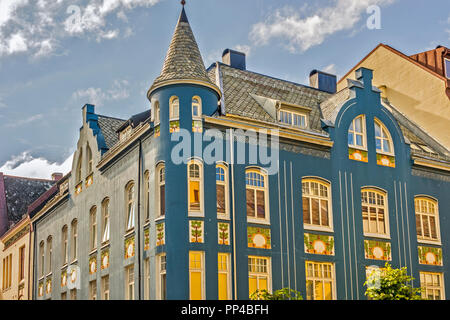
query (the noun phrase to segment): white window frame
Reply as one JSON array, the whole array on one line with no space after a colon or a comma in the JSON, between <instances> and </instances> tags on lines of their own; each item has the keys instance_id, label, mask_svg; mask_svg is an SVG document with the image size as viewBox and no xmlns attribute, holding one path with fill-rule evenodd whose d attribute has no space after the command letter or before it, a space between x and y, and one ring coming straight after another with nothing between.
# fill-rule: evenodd
<instances>
[{"instance_id":1,"label":"white window frame","mask_svg":"<svg viewBox=\"0 0 450 320\"><path fill-rule=\"evenodd\" d=\"M126 215L125 228L125 232L128 233L135 229L135 225L136 215L135 211L136 207L135 191L135 185L134 181L131 181L127 183L125 190ZM131 194L131 199L130 197Z\"/></svg>"},{"instance_id":2,"label":"white window frame","mask_svg":"<svg viewBox=\"0 0 450 320\"><path fill-rule=\"evenodd\" d=\"M306 290L307 290L308 286L308 281L313 281L313 296L315 301L315 282L317 281L322 282L322 292L325 293L324 286L325 281L331 281L331 287L332 285L331 292L332 296L331 300L336 300L336 282L335 267L335 263L331 262L310 261L308 259L305 263L305 270ZM331 266L331 278L327 278L323 277L323 273L325 265ZM317 277L314 274L314 267L317 266L320 268L321 276ZM308 268L308 264L313 264L313 276L309 275ZM308 299L308 295L307 291L306 292L306 299Z\"/></svg>"},{"instance_id":3,"label":"white window frame","mask_svg":"<svg viewBox=\"0 0 450 320\"><path fill-rule=\"evenodd\" d=\"M308 127L308 114L300 112L297 112L289 110L279 110L278 113L278 119L279 123L298 129L307 129ZM295 116L297 116L304 119L304 126L296 125L295 124ZM289 118L289 121L284 121L286 116Z\"/></svg>"},{"instance_id":4,"label":"white window frame","mask_svg":"<svg viewBox=\"0 0 450 320\"><path fill-rule=\"evenodd\" d=\"M94 206L90 209L89 219L90 223L90 229L89 227L90 233L89 231L90 235L89 241L90 245L90 250L93 251L98 248L97 247L97 208L98 207Z\"/></svg>"},{"instance_id":5,"label":"white window frame","mask_svg":"<svg viewBox=\"0 0 450 320\"><path fill-rule=\"evenodd\" d=\"M393 156L395 155L395 151L393 142L392 137L388 129L387 128L379 119L375 118L374 120L374 129L376 152L379 154L383 154ZM376 130L375 128L377 125L381 128L380 129L381 136L377 136ZM384 144L388 144L391 151L390 152L384 151ZM378 149L377 144L378 139L379 141L380 139L381 149Z\"/></svg>"},{"instance_id":6,"label":"white window frame","mask_svg":"<svg viewBox=\"0 0 450 320\"><path fill-rule=\"evenodd\" d=\"M109 206L110 204L110 200L109 198L105 198L102 202L102 244L105 244L109 242L110 238L110 210Z\"/></svg>"},{"instance_id":7,"label":"white window frame","mask_svg":"<svg viewBox=\"0 0 450 320\"><path fill-rule=\"evenodd\" d=\"M157 126L160 124L160 106L159 101L156 101L154 105L154 116L153 114L154 120L154 125Z\"/></svg>"},{"instance_id":8,"label":"white window frame","mask_svg":"<svg viewBox=\"0 0 450 320\"><path fill-rule=\"evenodd\" d=\"M136 265L132 264L126 267L125 268L125 300L135 300L135 266ZM130 278L131 274L130 275L132 269L133 270L132 274L132 278ZM133 296L130 296L130 292L131 294Z\"/></svg>"},{"instance_id":9,"label":"white window frame","mask_svg":"<svg viewBox=\"0 0 450 320\"><path fill-rule=\"evenodd\" d=\"M423 298L427 298L427 292L428 290L432 290L434 294L435 289L436 290L440 290L441 299L439 300L445 300L445 290L444 273L440 272L431 272L421 271L419 272L420 276L420 286L425 290L421 293ZM428 286L424 279L427 276L438 276L439 278L440 285L438 286L433 284L430 286ZM433 296L433 300L435 300L434 295Z\"/></svg>"},{"instance_id":10,"label":"white window frame","mask_svg":"<svg viewBox=\"0 0 450 320\"><path fill-rule=\"evenodd\" d=\"M155 182L156 180L156 189L157 189L155 193L156 197L156 202L155 200L156 206L156 220L165 219L166 207L164 202L164 213L162 216L161 211L161 186L164 186L164 200L166 199L165 180L166 173L165 172L165 164L162 162L156 166Z\"/></svg>"},{"instance_id":11,"label":"white window frame","mask_svg":"<svg viewBox=\"0 0 450 320\"><path fill-rule=\"evenodd\" d=\"M250 278L252 277L256 278L257 286L257 290L260 290L259 285L259 280L264 277L267 277L267 290L270 294L272 291L272 270L271 259L270 257L262 256L249 255L247 261L248 259L248 283L250 282ZM266 264L267 272L263 272L256 270L250 270L253 269L249 266L253 265L258 266L257 262L259 261L257 260L265 260ZM256 264L251 264L251 259L254 259L255 263ZM249 292L249 295L254 294Z\"/></svg>"},{"instance_id":12,"label":"white window frame","mask_svg":"<svg viewBox=\"0 0 450 320\"><path fill-rule=\"evenodd\" d=\"M348 141L348 136L351 134L349 133L353 134L353 139L352 143L348 143L349 147L361 150L367 151L367 137L366 122L366 118L364 114L361 114L353 119L349 126L347 134L347 143ZM361 123L362 127L361 128L362 132L360 132L356 131L356 127L355 124L357 119L358 119L361 118ZM357 145L356 142L356 137L357 135L362 136L362 141L363 145L361 146Z\"/></svg>"},{"instance_id":13,"label":"white window frame","mask_svg":"<svg viewBox=\"0 0 450 320\"><path fill-rule=\"evenodd\" d=\"M246 189L246 195L248 189L252 189L254 193L255 207L255 217L248 216L247 210L246 208L247 222L251 223L260 224L270 224L269 196L268 177L267 173L263 170L259 168L249 168L245 171ZM257 199L257 191L264 191L264 197L265 215L264 219L257 217L257 208L258 204ZM263 178L263 182L264 186L263 187L250 185L248 183L248 179L247 175L252 173L257 174Z\"/></svg>"},{"instance_id":14,"label":"white window frame","mask_svg":"<svg viewBox=\"0 0 450 320\"><path fill-rule=\"evenodd\" d=\"M76 261L78 256L78 223L77 219L74 219L71 224L71 258L72 262Z\"/></svg>"},{"instance_id":15,"label":"white window frame","mask_svg":"<svg viewBox=\"0 0 450 320\"><path fill-rule=\"evenodd\" d=\"M146 258L144 261L144 275L143 279L144 283L144 300L150 300L150 258Z\"/></svg>"},{"instance_id":16,"label":"white window frame","mask_svg":"<svg viewBox=\"0 0 450 320\"><path fill-rule=\"evenodd\" d=\"M202 100L199 96L196 96L192 97L192 117L194 120L203 118L202 117ZM194 107L195 105L198 109L198 115L194 115ZM198 102L196 104L194 101L196 98Z\"/></svg>"},{"instance_id":17,"label":"white window frame","mask_svg":"<svg viewBox=\"0 0 450 320\"><path fill-rule=\"evenodd\" d=\"M163 300L162 293L162 285L161 280L164 275L166 278L167 270L167 257L165 253L161 253L156 256L156 262L157 280L156 291L157 289L156 296L157 300ZM165 283L166 287L164 288L165 296L166 296L164 300L167 299L167 277ZM164 270L162 267L164 263Z\"/></svg>"},{"instance_id":18,"label":"white window frame","mask_svg":"<svg viewBox=\"0 0 450 320\"><path fill-rule=\"evenodd\" d=\"M89 282L89 299L92 300L97 300L97 281L95 280L93 280Z\"/></svg>"},{"instance_id":19,"label":"white window frame","mask_svg":"<svg viewBox=\"0 0 450 320\"><path fill-rule=\"evenodd\" d=\"M52 249L53 240L52 236L49 236L47 239L47 248L46 267L47 271L46 274L48 275L52 273L52 255L53 247Z\"/></svg>"},{"instance_id":20,"label":"white window frame","mask_svg":"<svg viewBox=\"0 0 450 320\"><path fill-rule=\"evenodd\" d=\"M68 245L69 229L67 225L64 225L62 229L62 244L61 249L62 247L62 253L61 251L62 256L63 266L69 263L69 247Z\"/></svg>"},{"instance_id":21,"label":"white window frame","mask_svg":"<svg viewBox=\"0 0 450 320\"><path fill-rule=\"evenodd\" d=\"M42 240L39 245L39 259L40 257L39 266L39 273L40 277L44 277L45 271L44 266L45 268L45 242Z\"/></svg>"},{"instance_id":22,"label":"white window frame","mask_svg":"<svg viewBox=\"0 0 450 320\"><path fill-rule=\"evenodd\" d=\"M321 231L332 232L334 231L333 224L332 199L331 183L321 178L315 177L303 177L302 180L302 218L304 229ZM319 220L322 221L321 206L321 200L327 200L328 204L327 213L328 211L328 222L329 226L318 225L312 224L312 199L319 199ZM311 223L309 225L303 221L303 202L305 197L310 199L309 203L309 207L310 219ZM318 183L318 195L309 194L305 195L303 186L304 182L309 184L309 190L311 190L311 183ZM320 186L326 187L327 193L327 197L320 195L321 191Z\"/></svg>"},{"instance_id":23,"label":"white window frame","mask_svg":"<svg viewBox=\"0 0 450 320\"><path fill-rule=\"evenodd\" d=\"M441 243L440 221L439 216L439 205L438 200L426 195L418 195L414 197L414 201L415 219L418 215L420 216L422 236L417 235L417 220L416 223L416 229L417 241L420 243L440 245ZM430 236L431 234L431 227L430 218L432 215L435 219L436 229L436 233L437 239L435 240L430 237L423 236L423 217L425 214L428 218ZM425 201L428 207L431 202L435 207L435 213L419 212L415 201Z\"/></svg>"},{"instance_id":24,"label":"white window frame","mask_svg":"<svg viewBox=\"0 0 450 320\"><path fill-rule=\"evenodd\" d=\"M203 163L196 159L191 159L187 165L187 175L188 187L187 191L188 205L188 217L204 217L204 176ZM199 193L200 191L199 200L199 210L193 210L190 206L190 185L191 181L199 183ZM190 167L193 165L197 165L199 169L199 177L190 177L191 172Z\"/></svg>"},{"instance_id":25,"label":"white window frame","mask_svg":"<svg viewBox=\"0 0 450 320\"><path fill-rule=\"evenodd\" d=\"M389 214L388 197L388 193L384 190L374 187L367 186L369 187L361 187L361 214L363 225L363 230L364 236L377 238L390 239L390 231ZM385 233L371 232L364 230L364 214L362 208L364 206L368 207L368 224L370 229L370 208L376 208L377 229L378 227L378 209L384 209L384 215ZM375 192L375 200L377 203L377 194L383 196L384 205L373 204L369 203L363 203L363 192ZM369 193L367 198L369 202Z\"/></svg>"},{"instance_id":26,"label":"white window frame","mask_svg":"<svg viewBox=\"0 0 450 320\"><path fill-rule=\"evenodd\" d=\"M150 217L150 172L147 170L144 174L144 220L145 222L149 221Z\"/></svg>"},{"instance_id":27,"label":"white window frame","mask_svg":"<svg viewBox=\"0 0 450 320\"><path fill-rule=\"evenodd\" d=\"M221 213L217 212L217 218L223 220L229 220L230 218L229 201L229 173L228 166L224 163L218 163L216 166L216 198L217 196L217 185L221 185L224 186L225 209L225 213ZM219 173L217 171L220 167L224 172L224 181L218 180L217 177Z\"/></svg>"},{"instance_id":28,"label":"white window frame","mask_svg":"<svg viewBox=\"0 0 450 320\"><path fill-rule=\"evenodd\" d=\"M110 282L109 275L106 275L101 278L101 288L102 292L101 296L102 300L110 300Z\"/></svg>"},{"instance_id":29,"label":"white window frame","mask_svg":"<svg viewBox=\"0 0 450 320\"><path fill-rule=\"evenodd\" d=\"M189 293L191 294L191 278L191 273L196 272L200 272L201 276L201 296L202 294L201 300L205 300L205 252L203 251L189 251ZM191 265L191 256L190 258L191 253L194 254L200 254L200 261L201 265L200 268L193 268ZM192 299L191 295L190 295L189 299L192 300Z\"/></svg>"},{"instance_id":30,"label":"white window frame","mask_svg":"<svg viewBox=\"0 0 450 320\"><path fill-rule=\"evenodd\" d=\"M232 298L231 278L231 267L230 263L231 261L231 257L230 253L219 252L218 255L218 274L225 274L227 279L227 300L231 300ZM226 261L226 270L221 270L220 265L221 264L220 257L225 257ZM219 300L219 296L218 294L218 298ZM219 289L219 284L218 287Z\"/></svg>"},{"instance_id":31,"label":"white window frame","mask_svg":"<svg viewBox=\"0 0 450 320\"><path fill-rule=\"evenodd\" d=\"M177 96L173 96L170 98L169 105L169 119L170 121L174 121L179 120L180 116L180 100Z\"/></svg>"}]
</instances>

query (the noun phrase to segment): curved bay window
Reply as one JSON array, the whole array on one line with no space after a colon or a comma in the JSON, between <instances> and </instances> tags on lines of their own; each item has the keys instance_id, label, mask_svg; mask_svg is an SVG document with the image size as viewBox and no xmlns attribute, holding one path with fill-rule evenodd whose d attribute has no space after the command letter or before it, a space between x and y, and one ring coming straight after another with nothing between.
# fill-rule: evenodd
<instances>
[{"instance_id":1,"label":"curved bay window","mask_svg":"<svg viewBox=\"0 0 450 320\"><path fill-rule=\"evenodd\" d=\"M202 114L202 105L200 97L196 96L192 98L192 117L195 118L200 118Z\"/></svg>"},{"instance_id":2,"label":"curved bay window","mask_svg":"<svg viewBox=\"0 0 450 320\"><path fill-rule=\"evenodd\" d=\"M134 182L129 182L125 190L126 210L126 231L129 231L135 228L135 211L134 186Z\"/></svg>"},{"instance_id":3,"label":"curved bay window","mask_svg":"<svg viewBox=\"0 0 450 320\"><path fill-rule=\"evenodd\" d=\"M440 242L440 234L438 208L438 204L436 200L423 196L415 198L415 205L416 227L417 237L419 241Z\"/></svg>"},{"instance_id":4,"label":"curved bay window","mask_svg":"<svg viewBox=\"0 0 450 320\"><path fill-rule=\"evenodd\" d=\"M218 164L216 167L216 197L217 197L216 201L217 214L218 218L226 219L229 217L228 204L228 167L223 164Z\"/></svg>"},{"instance_id":5,"label":"curved bay window","mask_svg":"<svg viewBox=\"0 0 450 320\"><path fill-rule=\"evenodd\" d=\"M380 190L369 188L365 188L361 190L362 204L362 210L363 226L364 234L368 236L378 236L385 237L389 236L389 223L388 219L387 198L386 192Z\"/></svg>"},{"instance_id":6,"label":"curved bay window","mask_svg":"<svg viewBox=\"0 0 450 320\"><path fill-rule=\"evenodd\" d=\"M310 178L306 178L302 180L302 191L303 217L304 227L308 229L325 229L332 230L331 198L330 184L322 180Z\"/></svg>"},{"instance_id":7,"label":"curved bay window","mask_svg":"<svg viewBox=\"0 0 450 320\"><path fill-rule=\"evenodd\" d=\"M170 120L178 120L179 118L179 108L180 104L179 99L178 97L172 97L170 100L170 104L169 108L170 112Z\"/></svg>"},{"instance_id":8,"label":"curved bay window","mask_svg":"<svg viewBox=\"0 0 450 320\"><path fill-rule=\"evenodd\" d=\"M364 115L360 115L353 120L349 127L348 132L348 144L350 147L366 149L366 132L365 117Z\"/></svg>"},{"instance_id":9,"label":"curved bay window","mask_svg":"<svg viewBox=\"0 0 450 320\"><path fill-rule=\"evenodd\" d=\"M202 179L203 177L203 168L202 163L196 160L191 160L188 164L188 206L190 215L202 215L203 205Z\"/></svg>"},{"instance_id":10,"label":"curved bay window","mask_svg":"<svg viewBox=\"0 0 450 320\"><path fill-rule=\"evenodd\" d=\"M248 169L246 172L246 191L247 217L248 221L253 222L269 222L268 207L268 197L267 176L263 174L261 170L257 169Z\"/></svg>"},{"instance_id":11,"label":"curved bay window","mask_svg":"<svg viewBox=\"0 0 450 320\"><path fill-rule=\"evenodd\" d=\"M157 166L156 171L157 193L156 191L157 199L156 198L157 207L158 217L164 217L165 215L165 165L162 163Z\"/></svg>"},{"instance_id":12,"label":"curved bay window","mask_svg":"<svg viewBox=\"0 0 450 320\"><path fill-rule=\"evenodd\" d=\"M386 127L377 119L375 119L374 124L375 130L376 148L377 152L381 153L385 153L391 155L395 154L394 153L394 148L392 139L390 134Z\"/></svg>"}]
</instances>

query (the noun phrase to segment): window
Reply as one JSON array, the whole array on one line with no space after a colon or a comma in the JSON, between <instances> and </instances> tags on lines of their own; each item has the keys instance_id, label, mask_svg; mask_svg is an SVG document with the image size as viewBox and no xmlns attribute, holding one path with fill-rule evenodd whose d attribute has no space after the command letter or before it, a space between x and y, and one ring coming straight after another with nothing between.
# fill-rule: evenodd
<instances>
[{"instance_id":1,"label":"window","mask_svg":"<svg viewBox=\"0 0 450 320\"><path fill-rule=\"evenodd\" d=\"M418 240L421 241L440 242L440 235L438 207L438 202L430 198L424 197L416 197L415 200L416 230Z\"/></svg>"},{"instance_id":2,"label":"window","mask_svg":"<svg viewBox=\"0 0 450 320\"><path fill-rule=\"evenodd\" d=\"M217 215L219 219L228 219L229 215L228 206L229 208L228 199L228 170L227 166L221 164L216 166L216 183L217 211Z\"/></svg>"},{"instance_id":3,"label":"window","mask_svg":"<svg viewBox=\"0 0 450 320\"><path fill-rule=\"evenodd\" d=\"M305 228L314 229L324 229L332 230L331 195L329 183L316 179L302 179L302 193L303 215L303 220Z\"/></svg>"},{"instance_id":4,"label":"window","mask_svg":"<svg viewBox=\"0 0 450 320\"><path fill-rule=\"evenodd\" d=\"M178 120L179 118L179 99L176 97L172 97L170 100L170 120Z\"/></svg>"},{"instance_id":5,"label":"window","mask_svg":"<svg viewBox=\"0 0 450 320\"><path fill-rule=\"evenodd\" d=\"M249 297L258 290L266 290L271 292L271 277L270 272L271 268L270 263L270 258L265 257L249 256L248 259L248 266L249 288Z\"/></svg>"},{"instance_id":6,"label":"window","mask_svg":"<svg viewBox=\"0 0 450 320\"><path fill-rule=\"evenodd\" d=\"M365 117L364 115L360 115L354 119L350 125L348 132L348 145L352 147L365 149L366 147L366 136L365 121Z\"/></svg>"},{"instance_id":7,"label":"window","mask_svg":"<svg viewBox=\"0 0 450 320\"><path fill-rule=\"evenodd\" d=\"M200 97L196 96L197 97L193 97L192 102L192 116L193 118L197 118L201 117L202 113L202 108L201 101Z\"/></svg>"},{"instance_id":8,"label":"window","mask_svg":"<svg viewBox=\"0 0 450 320\"><path fill-rule=\"evenodd\" d=\"M97 213L97 206L96 208L95 206L91 208L90 213L90 247L91 251L97 248L97 216L96 211Z\"/></svg>"},{"instance_id":9,"label":"window","mask_svg":"<svg viewBox=\"0 0 450 320\"><path fill-rule=\"evenodd\" d=\"M39 273L40 277L43 277L44 275L44 263L45 259L44 246L44 241L41 241L39 247Z\"/></svg>"},{"instance_id":10,"label":"window","mask_svg":"<svg viewBox=\"0 0 450 320\"><path fill-rule=\"evenodd\" d=\"M89 299L92 300L97 300L97 283L94 279L94 281L89 282Z\"/></svg>"},{"instance_id":11,"label":"window","mask_svg":"<svg viewBox=\"0 0 450 320\"><path fill-rule=\"evenodd\" d=\"M107 275L101 278L101 286L102 294L101 292L102 297L102 300L109 300L110 298L109 278L109 275Z\"/></svg>"},{"instance_id":12,"label":"window","mask_svg":"<svg viewBox=\"0 0 450 320\"><path fill-rule=\"evenodd\" d=\"M70 293L71 300L77 300L77 289L72 289L71 288Z\"/></svg>"},{"instance_id":13,"label":"window","mask_svg":"<svg viewBox=\"0 0 450 320\"><path fill-rule=\"evenodd\" d=\"M148 221L150 217L150 192L149 194L150 186L150 176L149 171L146 171L144 175L144 207L145 221Z\"/></svg>"},{"instance_id":14,"label":"window","mask_svg":"<svg viewBox=\"0 0 450 320\"><path fill-rule=\"evenodd\" d=\"M47 240L47 274L51 273L52 271L52 238L50 235Z\"/></svg>"},{"instance_id":15,"label":"window","mask_svg":"<svg viewBox=\"0 0 450 320\"><path fill-rule=\"evenodd\" d=\"M158 101L155 102L154 113L154 119L155 125L158 125L160 122L160 106Z\"/></svg>"},{"instance_id":16,"label":"window","mask_svg":"<svg viewBox=\"0 0 450 320\"><path fill-rule=\"evenodd\" d=\"M189 270L190 292L190 300L204 300L204 291L203 287L204 283L204 252L199 252L189 251Z\"/></svg>"},{"instance_id":17,"label":"window","mask_svg":"<svg viewBox=\"0 0 450 320\"><path fill-rule=\"evenodd\" d=\"M231 276L230 269L230 254L226 253L219 253L218 256L218 300L231 300L231 279L230 274Z\"/></svg>"},{"instance_id":18,"label":"window","mask_svg":"<svg viewBox=\"0 0 450 320\"><path fill-rule=\"evenodd\" d=\"M150 300L150 259L148 258L144 260L144 300Z\"/></svg>"},{"instance_id":19,"label":"window","mask_svg":"<svg viewBox=\"0 0 450 320\"><path fill-rule=\"evenodd\" d=\"M5 290L11 288L12 282L12 254L8 254L3 260L3 276L2 289Z\"/></svg>"},{"instance_id":20,"label":"window","mask_svg":"<svg viewBox=\"0 0 450 320\"><path fill-rule=\"evenodd\" d=\"M306 290L307 300L331 300L335 298L334 289L335 284L334 267L334 263L327 263L306 261Z\"/></svg>"},{"instance_id":21,"label":"window","mask_svg":"<svg viewBox=\"0 0 450 320\"><path fill-rule=\"evenodd\" d=\"M125 289L126 295L125 300L134 300L134 283L135 285L134 276L134 265L129 265L125 270Z\"/></svg>"},{"instance_id":22,"label":"window","mask_svg":"<svg viewBox=\"0 0 450 320\"><path fill-rule=\"evenodd\" d=\"M377 152L380 153L394 154L394 150L393 141L389 132L385 126L379 120L375 119L374 126L375 126L375 130L376 148Z\"/></svg>"},{"instance_id":23,"label":"window","mask_svg":"<svg viewBox=\"0 0 450 320\"><path fill-rule=\"evenodd\" d=\"M19 248L19 282L25 279L25 246L23 246Z\"/></svg>"},{"instance_id":24,"label":"window","mask_svg":"<svg viewBox=\"0 0 450 320\"><path fill-rule=\"evenodd\" d=\"M166 300L167 298L166 283L166 254L161 254L157 256L157 269L159 276L158 275L157 292L157 298L160 300Z\"/></svg>"},{"instance_id":25,"label":"window","mask_svg":"<svg viewBox=\"0 0 450 320\"><path fill-rule=\"evenodd\" d=\"M83 178L82 177L82 149L79 150L79 155L77 164L76 173L76 182L77 184L81 182Z\"/></svg>"},{"instance_id":26,"label":"window","mask_svg":"<svg viewBox=\"0 0 450 320\"><path fill-rule=\"evenodd\" d=\"M103 200L102 205L102 243L105 243L109 241L110 237L110 225L109 206L109 202L110 202L109 198L107 198Z\"/></svg>"},{"instance_id":27,"label":"window","mask_svg":"<svg viewBox=\"0 0 450 320\"><path fill-rule=\"evenodd\" d=\"M62 229L62 242L61 249L62 249L61 253L63 265L67 264L68 262L68 228L66 224Z\"/></svg>"},{"instance_id":28,"label":"window","mask_svg":"<svg viewBox=\"0 0 450 320\"><path fill-rule=\"evenodd\" d=\"M86 148L87 158L87 173L90 174L93 172L93 164L92 151L89 145L89 143Z\"/></svg>"},{"instance_id":29,"label":"window","mask_svg":"<svg viewBox=\"0 0 450 320\"><path fill-rule=\"evenodd\" d=\"M189 214L198 215L202 215L203 205L203 194L202 190L203 186L202 187L203 170L202 165L199 161L191 160L188 164L188 198Z\"/></svg>"},{"instance_id":30,"label":"window","mask_svg":"<svg viewBox=\"0 0 450 320\"><path fill-rule=\"evenodd\" d=\"M442 273L420 272L420 279L421 287L423 290L422 297L429 300L445 300L443 275Z\"/></svg>"},{"instance_id":31,"label":"window","mask_svg":"<svg viewBox=\"0 0 450 320\"><path fill-rule=\"evenodd\" d=\"M126 191L126 214L127 212L126 221L126 231L129 231L135 228L135 219L134 188L134 182L130 182L127 184Z\"/></svg>"},{"instance_id":32,"label":"window","mask_svg":"<svg viewBox=\"0 0 450 320\"><path fill-rule=\"evenodd\" d=\"M366 188L361 190L362 202L362 208L363 228L365 236L380 236L385 237L389 235L388 212L387 206L386 193L382 191L374 189Z\"/></svg>"},{"instance_id":33,"label":"window","mask_svg":"<svg viewBox=\"0 0 450 320\"><path fill-rule=\"evenodd\" d=\"M157 186L157 201L156 201L158 209L158 213L159 217L164 217L165 215L165 167L162 163L157 166L156 174Z\"/></svg>"},{"instance_id":34,"label":"window","mask_svg":"<svg viewBox=\"0 0 450 320\"><path fill-rule=\"evenodd\" d=\"M78 241L77 226L77 220L73 220L71 226L72 231L71 238L71 255L72 261L75 261L77 258Z\"/></svg>"},{"instance_id":35,"label":"window","mask_svg":"<svg viewBox=\"0 0 450 320\"><path fill-rule=\"evenodd\" d=\"M279 111L279 122L285 124L299 128L307 128L307 118L306 114L296 113L297 112L283 111Z\"/></svg>"},{"instance_id":36,"label":"window","mask_svg":"<svg viewBox=\"0 0 450 320\"><path fill-rule=\"evenodd\" d=\"M253 222L268 222L269 218L268 211L268 200L267 181L267 176L263 174L259 169L251 169L246 171L246 192L247 214L248 221Z\"/></svg>"}]
</instances>

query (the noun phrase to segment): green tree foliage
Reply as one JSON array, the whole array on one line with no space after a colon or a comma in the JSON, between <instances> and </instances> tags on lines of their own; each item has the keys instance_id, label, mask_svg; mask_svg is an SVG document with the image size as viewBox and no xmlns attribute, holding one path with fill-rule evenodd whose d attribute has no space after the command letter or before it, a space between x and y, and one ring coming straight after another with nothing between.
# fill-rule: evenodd
<instances>
[{"instance_id":1,"label":"green tree foliage","mask_svg":"<svg viewBox=\"0 0 450 320\"><path fill-rule=\"evenodd\" d=\"M422 290L421 288L414 288L411 284L414 279L413 277L408 276L406 267L398 269L392 268L390 264L386 263L384 269L376 276L376 270L372 271L368 279L364 284L367 288L365 295L372 300L422 300L421 294Z\"/></svg>"},{"instance_id":2,"label":"green tree foliage","mask_svg":"<svg viewBox=\"0 0 450 320\"><path fill-rule=\"evenodd\" d=\"M251 300L303 300L303 298L300 292L288 288L284 288L276 291L272 294L266 290L256 290L250 297Z\"/></svg>"}]
</instances>

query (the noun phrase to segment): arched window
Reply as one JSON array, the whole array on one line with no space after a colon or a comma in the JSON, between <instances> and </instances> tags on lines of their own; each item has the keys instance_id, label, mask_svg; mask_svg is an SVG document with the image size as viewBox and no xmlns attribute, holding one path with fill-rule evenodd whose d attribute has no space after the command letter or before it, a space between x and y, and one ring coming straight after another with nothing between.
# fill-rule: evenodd
<instances>
[{"instance_id":1,"label":"arched window","mask_svg":"<svg viewBox=\"0 0 450 320\"><path fill-rule=\"evenodd\" d=\"M307 229L324 229L332 230L331 195L330 184L322 180L311 178L306 178L302 180L302 191L303 217L304 227Z\"/></svg>"},{"instance_id":2,"label":"arched window","mask_svg":"<svg viewBox=\"0 0 450 320\"><path fill-rule=\"evenodd\" d=\"M418 240L424 242L428 241L435 242L439 242L440 240L439 212L438 207L438 202L431 198L424 196L415 197L415 206L416 226L417 236Z\"/></svg>"},{"instance_id":3,"label":"arched window","mask_svg":"<svg viewBox=\"0 0 450 320\"><path fill-rule=\"evenodd\" d=\"M376 148L377 152L381 153L394 154L394 150L393 141L389 132L382 122L381 122L377 119L375 119L374 124L375 130Z\"/></svg>"},{"instance_id":4,"label":"arched window","mask_svg":"<svg viewBox=\"0 0 450 320\"><path fill-rule=\"evenodd\" d=\"M159 163L156 169L156 185L157 183L156 201L157 207L158 217L164 217L165 215L165 167L164 163Z\"/></svg>"},{"instance_id":5,"label":"arched window","mask_svg":"<svg viewBox=\"0 0 450 320\"><path fill-rule=\"evenodd\" d=\"M172 97L170 100L170 120L178 120L179 118L179 105L180 107L179 98L177 97Z\"/></svg>"},{"instance_id":6,"label":"arched window","mask_svg":"<svg viewBox=\"0 0 450 320\"><path fill-rule=\"evenodd\" d=\"M47 239L47 265L46 263L47 270L47 274L51 273L52 271L52 238L50 235Z\"/></svg>"},{"instance_id":7,"label":"arched window","mask_svg":"<svg viewBox=\"0 0 450 320\"><path fill-rule=\"evenodd\" d=\"M97 207L95 206L91 208L90 213L90 249L93 250L97 247Z\"/></svg>"},{"instance_id":8,"label":"arched window","mask_svg":"<svg viewBox=\"0 0 450 320\"><path fill-rule=\"evenodd\" d=\"M366 148L366 132L365 117L364 115L360 115L354 119L350 125L348 132L348 145L352 147L361 148Z\"/></svg>"},{"instance_id":9,"label":"arched window","mask_svg":"<svg viewBox=\"0 0 450 320\"><path fill-rule=\"evenodd\" d=\"M160 122L160 105L158 101L156 101L154 107L154 121L155 125L158 125Z\"/></svg>"},{"instance_id":10,"label":"arched window","mask_svg":"<svg viewBox=\"0 0 450 320\"><path fill-rule=\"evenodd\" d=\"M144 173L144 213L145 221L148 221L150 217L150 190L150 174L148 170Z\"/></svg>"},{"instance_id":11,"label":"arched window","mask_svg":"<svg viewBox=\"0 0 450 320\"><path fill-rule=\"evenodd\" d=\"M128 231L132 230L135 226L135 209L134 186L134 182L129 182L127 185L125 190L126 190L125 194L126 198L126 231Z\"/></svg>"},{"instance_id":12,"label":"arched window","mask_svg":"<svg viewBox=\"0 0 450 320\"><path fill-rule=\"evenodd\" d=\"M87 173L88 175L92 173L93 171L93 164L92 151L89 145L89 143L86 148L87 158Z\"/></svg>"},{"instance_id":13,"label":"arched window","mask_svg":"<svg viewBox=\"0 0 450 320\"><path fill-rule=\"evenodd\" d=\"M45 244L43 240L40 242L39 249L39 273L42 278L44 275L44 265L45 257L44 248Z\"/></svg>"},{"instance_id":14,"label":"arched window","mask_svg":"<svg viewBox=\"0 0 450 320\"><path fill-rule=\"evenodd\" d=\"M267 176L263 174L261 170L257 169L247 169L246 172L246 192L247 214L248 221L253 222L269 222L268 207L268 197Z\"/></svg>"},{"instance_id":15,"label":"arched window","mask_svg":"<svg viewBox=\"0 0 450 320\"><path fill-rule=\"evenodd\" d=\"M192 98L192 117L195 118L200 118L202 114L202 107L201 98L197 96L196 96Z\"/></svg>"},{"instance_id":16,"label":"arched window","mask_svg":"<svg viewBox=\"0 0 450 320\"><path fill-rule=\"evenodd\" d=\"M79 155L76 170L76 183L78 183L82 181L82 149L79 150Z\"/></svg>"},{"instance_id":17,"label":"arched window","mask_svg":"<svg viewBox=\"0 0 450 320\"><path fill-rule=\"evenodd\" d=\"M196 160L191 160L188 164L188 206L190 215L202 215L203 209L203 166L201 162Z\"/></svg>"},{"instance_id":18,"label":"arched window","mask_svg":"<svg viewBox=\"0 0 450 320\"><path fill-rule=\"evenodd\" d=\"M102 243L105 243L109 241L110 237L110 220L109 205L110 201L109 198L105 198L102 202Z\"/></svg>"},{"instance_id":19,"label":"arched window","mask_svg":"<svg viewBox=\"0 0 450 320\"><path fill-rule=\"evenodd\" d=\"M377 189L371 188L364 188L361 190L362 202L362 208L363 228L365 236L380 236L384 237L389 235L389 226L387 200L387 196L386 192Z\"/></svg>"},{"instance_id":20,"label":"arched window","mask_svg":"<svg viewBox=\"0 0 450 320\"><path fill-rule=\"evenodd\" d=\"M71 224L71 260L74 261L77 259L78 243L78 238L77 221L78 220L74 219Z\"/></svg>"},{"instance_id":21,"label":"arched window","mask_svg":"<svg viewBox=\"0 0 450 320\"><path fill-rule=\"evenodd\" d=\"M218 164L216 167L216 189L217 207L217 214L218 218L225 219L229 219L229 211L228 206L229 208L228 199L229 197L228 192L228 167L223 164Z\"/></svg>"},{"instance_id":22,"label":"arched window","mask_svg":"<svg viewBox=\"0 0 450 320\"><path fill-rule=\"evenodd\" d=\"M68 263L68 228L66 224L62 229L62 234L61 241L62 239L61 252L61 256L63 264L64 265Z\"/></svg>"}]
</instances>

